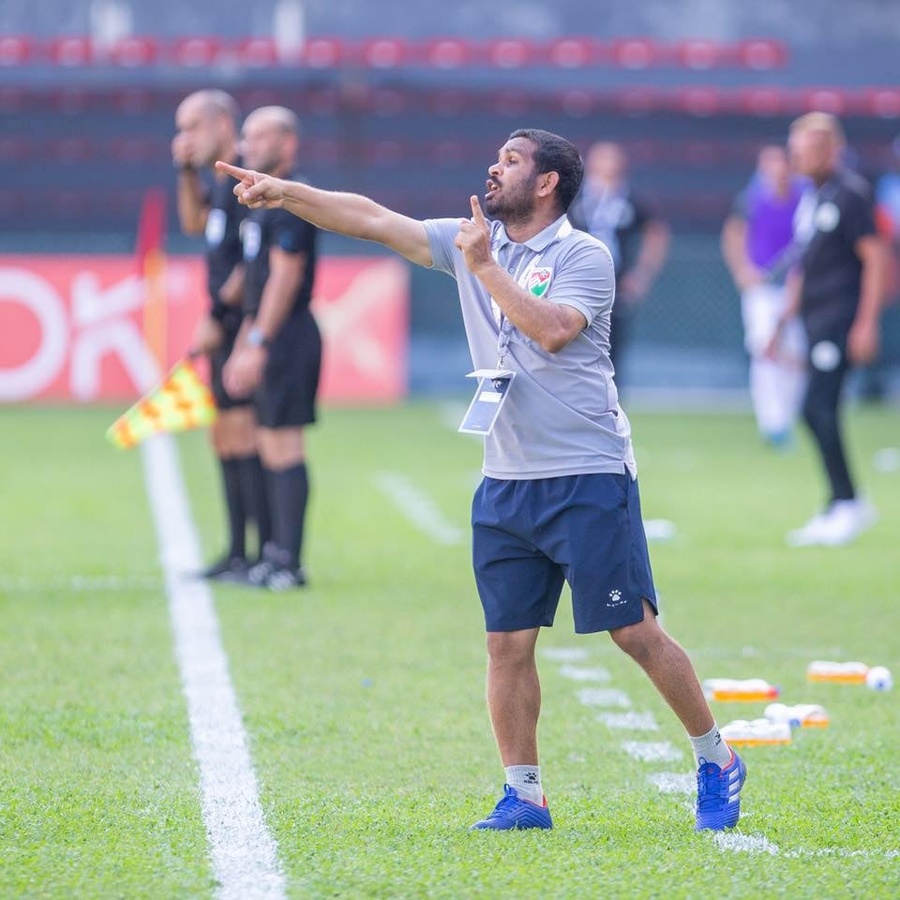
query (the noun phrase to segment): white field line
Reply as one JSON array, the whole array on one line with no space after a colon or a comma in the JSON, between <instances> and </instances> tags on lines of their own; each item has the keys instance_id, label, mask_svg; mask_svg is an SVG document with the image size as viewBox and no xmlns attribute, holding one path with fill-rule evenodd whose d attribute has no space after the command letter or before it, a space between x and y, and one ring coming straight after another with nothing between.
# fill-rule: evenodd
<instances>
[{"instance_id":1,"label":"white field line","mask_svg":"<svg viewBox=\"0 0 900 900\"><path fill-rule=\"evenodd\" d=\"M374 474L374 482L377 488L423 533L439 544L447 546L459 545L465 540L466 532L448 521L426 493L420 490L402 474L390 471L385 471Z\"/></svg>"},{"instance_id":2,"label":"white field line","mask_svg":"<svg viewBox=\"0 0 900 900\"><path fill-rule=\"evenodd\" d=\"M585 706L608 707L627 709L632 705L629 696L624 691L613 688L585 688L578 691L577 695L580 702Z\"/></svg>"},{"instance_id":3,"label":"white field line","mask_svg":"<svg viewBox=\"0 0 900 900\"><path fill-rule=\"evenodd\" d=\"M723 851L744 853L777 855L787 858L808 858L812 857L893 859L900 857L900 850L854 850L834 847L813 849L799 848L785 851L762 835L744 834L732 831L730 832L718 832L713 835L713 841L717 848Z\"/></svg>"},{"instance_id":4,"label":"white field line","mask_svg":"<svg viewBox=\"0 0 900 900\"><path fill-rule=\"evenodd\" d=\"M285 897L285 879L277 856L277 847L264 821L246 735L219 634L219 626L208 584L184 574L198 570L201 560L197 536L187 502L175 444L171 436L159 436L142 444L146 485L155 524L168 597L177 660L187 704L192 744L199 768L202 810L219 897L225 900L265 899L280 900Z\"/></svg>"},{"instance_id":5,"label":"white field line","mask_svg":"<svg viewBox=\"0 0 900 900\"><path fill-rule=\"evenodd\" d=\"M587 660L589 655L587 649L579 648L548 647L541 650L541 655L548 660L562 662L579 662Z\"/></svg>"},{"instance_id":6,"label":"white field line","mask_svg":"<svg viewBox=\"0 0 900 900\"><path fill-rule=\"evenodd\" d=\"M690 794L694 793L697 788L696 774L687 773L655 772L648 775L648 780L663 793ZM693 804L689 807L693 812Z\"/></svg>"},{"instance_id":7,"label":"white field line","mask_svg":"<svg viewBox=\"0 0 900 900\"><path fill-rule=\"evenodd\" d=\"M584 682L607 683L612 679L610 673L605 667L581 667L568 664L564 664L559 671L562 676L574 681Z\"/></svg>"},{"instance_id":8,"label":"white field line","mask_svg":"<svg viewBox=\"0 0 900 900\"><path fill-rule=\"evenodd\" d=\"M644 762L674 762L682 759L684 755L682 750L667 741L649 742L627 741L622 743L622 749L634 759Z\"/></svg>"},{"instance_id":9,"label":"white field line","mask_svg":"<svg viewBox=\"0 0 900 900\"><path fill-rule=\"evenodd\" d=\"M619 730L646 731L657 731L659 727L652 712L629 711L622 713L600 713L597 718L610 729Z\"/></svg>"}]
</instances>

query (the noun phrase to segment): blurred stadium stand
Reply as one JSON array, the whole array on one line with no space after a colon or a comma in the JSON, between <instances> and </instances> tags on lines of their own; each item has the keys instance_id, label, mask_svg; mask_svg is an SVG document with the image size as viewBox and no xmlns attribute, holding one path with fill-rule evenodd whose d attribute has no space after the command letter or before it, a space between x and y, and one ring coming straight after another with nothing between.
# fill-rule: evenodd
<instances>
[{"instance_id":1,"label":"blurred stadium stand","mask_svg":"<svg viewBox=\"0 0 900 900\"><path fill-rule=\"evenodd\" d=\"M141 196L151 186L164 185L174 200L169 150L175 106L189 90L214 85L233 92L244 111L269 102L287 105L301 113L305 134L303 170L319 186L361 191L413 216L464 214L467 195L478 189L500 143L515 126L535 125L564 133L584 149L598 137L623 141L631 155L633 182L672 224L675 237L669 264L642 316L629 383L698 381L741 388L746 381L737 299L718 254L718 231L734 196L748 178L760 142L784 139L791 118L813 108L841 114L861 169L872 176L888 165L891 141L900 131L900 91L896 63L900 26L896 0L856 0L851 17L837 0L816 0L799 8L779 0L693 0L623 4L590 0L532 0L509 7L462 0L441 8L399 0L257 0L254 4L207 0L8 0L0 6L0 163L15 174L0 196L0 250L82 246L119 247L132 239ZM432 354L447 334L460 335L449 283L425 273L414 278L413 333ZM886 357L893 365L900 361L900 327L892 311L887 317ZM196 243L182 240L171 216L170 248L196 251ZM371 249L329 238L331 248L355 253Z\"/></svg>"}]
</instances>

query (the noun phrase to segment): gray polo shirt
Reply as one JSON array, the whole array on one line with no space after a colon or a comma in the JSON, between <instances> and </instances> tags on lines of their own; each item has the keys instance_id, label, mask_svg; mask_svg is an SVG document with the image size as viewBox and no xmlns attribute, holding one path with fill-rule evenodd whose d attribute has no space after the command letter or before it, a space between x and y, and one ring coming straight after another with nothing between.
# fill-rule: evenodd
<instances>
[{"instance_id":1,"label":"gray polo shirt","mask_svg":"<svg viewBox=\"0 0 900 900\"><path fill-rule=\"evenodd\" d=\"M509 337L502 365L517 373L491 435L485 435L483 474L498 479L531 479L578 474L630 472L636 477L629 422L619 406L609 354L610 315L615 291L612 257L606 247L591 235L572 229L564 216L522 245L511 241L501 223L491 222L492 255L525 289L552 302L573 306L584 315L589 325L558 353L549 353L508 323L476 277L471 274L454 242L459 229L459 219L432 219L424 221L435 269L455 277L474 368L497 368L501 326Z\"/></svg>"}]
</instances>

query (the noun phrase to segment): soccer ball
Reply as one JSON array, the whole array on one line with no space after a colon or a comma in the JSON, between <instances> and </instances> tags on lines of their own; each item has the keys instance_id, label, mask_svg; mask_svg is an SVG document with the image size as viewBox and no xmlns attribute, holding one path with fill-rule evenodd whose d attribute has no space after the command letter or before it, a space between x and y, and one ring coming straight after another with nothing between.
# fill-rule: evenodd
<instances>
[{"instance_id":1,"label":"soccer ball","mask_svg":"<svg viewBox=\"0 0 900 900\"><path fill-rule=\"evenodd\" d=\"M866 685L871 689L878 691L885 691L890 690L893 686L893 678L890 671L885 666L874 666L868 669L866 677Z\"/></svg>"}]
</instances>

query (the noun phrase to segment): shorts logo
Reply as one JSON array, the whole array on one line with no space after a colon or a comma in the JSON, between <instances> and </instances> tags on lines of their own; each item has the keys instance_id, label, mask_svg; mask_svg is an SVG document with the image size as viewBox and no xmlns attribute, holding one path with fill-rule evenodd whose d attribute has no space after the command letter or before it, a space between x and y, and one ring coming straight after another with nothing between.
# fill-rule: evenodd
<instances>
[{"instance_id":1,"label":"shorts logo","mask_svg":"<svg viewBox=\"0 0 900 900\"><path fill-rule=\"evenodd\" d=\"M623 599L621 591L617 589L614 589L609 592L609 599L606 605L609 607L615 607L620 606L627 602L627 601Z\"/></svg>"},{"instance_id":2,"label":"shorts logo","mask_svg":"<svg viewBox=\"0 0 900 900\"><path fill-rule=\"evenodd\" d=\"M544 295L549 287L553 269L551 268L537 268L529 273L527 284L527 290L535 296L539 297Z\"/></svg>"}]
</instances>

